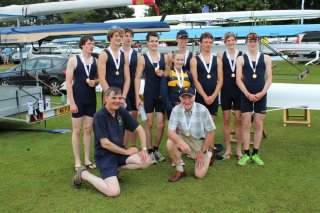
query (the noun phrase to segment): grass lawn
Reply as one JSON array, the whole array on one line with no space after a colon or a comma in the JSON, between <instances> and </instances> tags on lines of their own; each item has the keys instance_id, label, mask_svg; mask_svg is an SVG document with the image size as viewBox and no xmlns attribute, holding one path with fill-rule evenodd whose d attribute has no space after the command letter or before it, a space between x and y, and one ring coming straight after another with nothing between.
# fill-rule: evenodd
<instances>
[{"instance_id":1,"label":"grass lawn","mask_svg":"<svg viewBox=\"0 0 320 213\"><path fill-rule=\"evenodd\" d=\"M282 121L283 111L275 111L267 114L265 124L267 138L262 141L260 152L266 166L260 167L252 164L242 167L236 165L237 161L234 157L226 161L216 161L214 165L203 180L196 180L193 176L193 162L185 158L186 164L187 177L176 183L168 183L168 179L175 169L171 167L164 137L160 150L167 158L165 162L152 166L146 170L132 171L126 171L119 173L122 178L120 196L116 198L109 198L104 196L88 183L84 183L82 189L74 189L71 184L71 180L74 174L73 168L74 164L71 146L71 134L59 134L40 132L6 131L0 131L0 160L1 164L0 187L1 202L0 212L320 212L320 174L319 170L320 160L320 111L311 111L311 128L304 125L288 125L284 127ZM319 84L320 80L320 66L309 66L311 73L304 81L290 80L275 80L273 82ZM71 129L71 116L67 115L46 121L46 129ZM26 124L0 121L0 128L22 128L45 129L44 124L30 126ZM223 144L222 121L221 109L216 122L216 141ZM294 71L291 66L279 62L273 71L280 72ZM319 91L315 91L315 95L319 95ZM94 171L95 175L99 175L98 171Z\"/></svg>"}]
</instances>

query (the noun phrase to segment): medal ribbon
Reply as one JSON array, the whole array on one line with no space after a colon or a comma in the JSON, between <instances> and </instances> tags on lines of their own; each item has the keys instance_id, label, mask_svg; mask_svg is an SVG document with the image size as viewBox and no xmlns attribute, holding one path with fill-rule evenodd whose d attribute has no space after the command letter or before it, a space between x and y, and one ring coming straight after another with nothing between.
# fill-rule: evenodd
<instances>
[{"instance_id":1,"label":"medal ribbon","mask_svg":"<svg viewBox=\"0 0 320 213\"><path fill-rule=\"evenodd\" d=\"M120 67L121 57L121 52L119 48L118 52L118 56L119 56L118 62L116 59L114 55L112 50L111 50L110 46L106 49L108 49L112 57L117 71L118 71Z\"/></svg>"},{"instance_id":2,"label":"medal ribbon","mask_svg":"<svg viewBox=\"0 0 320 213\"><path fill-rule=\"evenodd\" d=\"M149 50L146 54L151 64L154 66L153 63ZM157 67L154 68L159 68L160 66L159 67L160 58L160 54L161 53L157 52L158 58Z\"/></svg>"},{"instance_id":3,"label":"medal ribbon","mask_svg":"<svg viewBox=\"0 0 320 213\"><path fill-rule=\"evenodd\" d=\"M92 56L90 56L89 69L88 68L85 61L83 54L81 53L79 56L82 63L83 63L87 77L89 78L90 73L91 69L91 65L93 64L93 60L94 60Z\"/></svg>"},{"instance_id":4,"label":"medal ribbon","mask_svg":"<svg viewBox=\"0 0 320 213\"><path fill-rule=\"evenodd\" d=\"M178 81L178 85L181 89L183 87L184 79L184 73L182 69L182 67L179 75L179 72L174 66L174 70L176 74ZM180 75L181 74L181 77Z\"/></svg>"},{"instance_id":5,"label":"medal ribbon","mask_svg":"<svg viewBox=\"0 0 320 213\"><path fill-rule=\"evenodd\" d=\"M213 54L211 53L210 57L209 68L207 65L202 54L202 52L199 56L199 57L204 65L205 68L208 74L210 74L211 69L212 65Z\"/></svg>"},{"instance_id":6,"label":"medal ribbon","mask_svg":"<svg viewBox=\"0 0 320 213\"><path fill-rule=\"evenodd\" d=\"M251 57L249 52L247 53L249 61L250 67L252 68L254 75L256 73L256 69L258 65L258 63L260 56L260 52L258 51L256 55L256 61L255 66L253 69L253 65Z\"/></svg>"},{"instance_id":7,"label":"medal ribbon","mask_svg":"<svg viewBox=\"0 0 320 213\"><path fill-rule=\"evenodd\" d=\"M231 70L234 74L236 66L236 59L238 55L238 51L236 48L233 60L233 64L228 50L226 51L226 55L228 59Z\"/></svg>"}]
</instances>

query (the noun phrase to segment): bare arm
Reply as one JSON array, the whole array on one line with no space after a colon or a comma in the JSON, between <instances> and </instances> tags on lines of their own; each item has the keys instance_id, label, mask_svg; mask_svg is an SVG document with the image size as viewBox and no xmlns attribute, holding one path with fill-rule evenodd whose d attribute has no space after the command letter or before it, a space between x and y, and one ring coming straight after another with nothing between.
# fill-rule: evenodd
<instances>
[{"instance_id":1,"label":"bare arm","mask_svg":"<svg viewBox=\"0 0 320 213\"><path fill-rule=\"evenodd\" d=\"M215 89L212 95L211 94L212 100L212 102L216 99L222 87L223 83L223 73L222 62L221 58L217 57L217 75L218 73L217 80L217 84Z\"/></svg>"},{"instance_id":2,"label":"bare arm","mask_svg":"<svg viewBox=\"0 0 320 213\"><path fill-rule=\"evenodd\" d=\"M129 59L126 55L125 57L124 70L124 79L123 94L122 96L125 98L127 97L127 94L129 90L130 86L130 74L129 63Z\"/></svg>"},{"instance_id":3,"label":"bare arm","mask_svg":"<svg viewBox=\"0 0 320 213\"><path fill-rule=\"evenodd\" d=\"M73 91L73 86L72 88L74 76L74 71L76 67L76 56L72 57L68 60L66 74L66 82L67 96L69 100L70 104L70 109L72 113L77 113L78 111L77 107L74 100Z\"/></svg>"},{"instance_id":4,"label":"bare arm","mask_svg":"<svg viewBox=\"0 0 320 213\"><path fill-rule=\"evenodd\" d=\"M120 147L113 143L108 139L106 138L101 138L100 141L102 148L109 150L111 152L119 154L128 155L132 155L138 153L138 149L136 147L132 147L128 149L125 149Z\"/></svg>"},{"instance_id":5,"label":"bare arm","mask_svg":"<svg viewBox=\"0 0 320 213\"><path fill-rule=\"evenodd\" d=\"M263 90L257 94L256 93L256 97L258 100L262 98L267 92L271 85L272 81L272 64L271 57L268 55L264 55L265 62L266 66L266 80Z\"/></svg>"},{"instance_id":6,"label":"bare arm","mask_svg":"<svg viewBox=\"0 0 320 213\"><path fill-rule=\"evenodd\" d=\"M134 84L136 101L136 106L138 110L139 105L141 102L139 94L140 88L140 84L142 73L144 69L145 65L145 61L143 56L139 54L138 59L136 72Z\"/></svg>"},{"instance_id":7,"label":"bare arm","mask_svg":"<svg viewBox=\"0 0 320 213\"><path fill-rule=\"evenodd\" d=\"M250 93L248 91L245 86L243 82L243 70L244 60L243 56L239 56L237 59L236 66L236 82L239 88L246 97L248 97Z\"/></svg>"},{"instance_id":8,"label":"bare arm","mask_svg":"<svg viewBox=\"0 0 320 213\"><path fill-rule=\"evenodd\" d=\"M107 73L106 67L106 63L108 59L108 56L106 52L104 51L103 51L99 54L98 63L98 73L99 81L102 87L104 93L109 87L109 86L106 80L106 71Z\"/></svg>"},{"instance_id":9,"label":"bare arm","mask_svg":"<svg viewBox=\"0 0 320 213\"><path fill-rule=\"evenodd\" d=\"M198 93L205 99L209 98L208 97L206 93L204 91L199 81L198 82L197 67L197 62L196 58L192 58L190 62L190 70L192 74L194 82L195 87L197 91L197 93Z\"/></svg>"}]
</instances>

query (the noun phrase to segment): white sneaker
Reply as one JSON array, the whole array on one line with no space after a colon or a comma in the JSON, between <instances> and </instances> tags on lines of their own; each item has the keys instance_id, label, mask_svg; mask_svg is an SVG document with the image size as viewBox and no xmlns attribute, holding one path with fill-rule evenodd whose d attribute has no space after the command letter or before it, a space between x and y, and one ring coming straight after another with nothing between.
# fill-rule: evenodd
<instances>
[{"instance_id":1,"label":"white sneaker","mask_svg":"<svg viewBox=\"0 0 320 213\"><path fill-rule=\"evenodd\" d=\"M156 159L155 155L152 151L151 153L149 153L150 162L153 164L157 164L158 163Z\"/></svg>"},{"instance_id":2,"label":"white sneaker","mask_svg":"<svg viewBox=\"0 0 320 213\"><path fill-rule=\"evenodd\" d=\"M181 159L180 160L180 164L183 166L185 166L185 162ZM172 163L171 166L174 167L176 166L175 163Z\"/></svg>"},{"instance_id":3,"label":"white sneaker","mask_svg":"<svg viewBox=\"0 0 320 213\"><path fill-rule=\"evenodd\" d=\"M159 162L161 162L165 160L166 158L157 150L154 151L155 159Z\"/></svg>"}]
</instances>

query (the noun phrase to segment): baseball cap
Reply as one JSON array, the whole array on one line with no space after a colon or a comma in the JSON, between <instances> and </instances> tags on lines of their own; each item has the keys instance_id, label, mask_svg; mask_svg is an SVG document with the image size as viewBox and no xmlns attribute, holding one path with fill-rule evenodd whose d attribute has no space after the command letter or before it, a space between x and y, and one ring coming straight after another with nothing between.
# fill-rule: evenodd
<instances>
[{"instance_id":1,"label":"baseball cap","mask_svg":"<svg viewBox=\"0 0 320 213\"><path fill-rule=\"evenodd\" d=\"M195 94L195 89L191 87L183 87L179 92L179 96L187 95L194 96Z\"/></svg>"},{"instance_id":2,"label":"baseball cap","mask_svg":"<svg viewBox=\"0 0 320 213\"><path fill-rule=\"evenodd\" d=\"M188 38L188 34L187 31L183 30L180 30L177 34L176 38L184 38L182 37L187 38Z\"/></svg>"},{"instance_id":3,"label":"baseball cap","mask_svg":"<svg viewBox=\"0 0 320 213\"><path fill-rule=\"evenodd\" d=\"M246 40L258 40L259 39L259 35L255 33L250 33L246 36Z\"/></svg>"}]
</instances>

